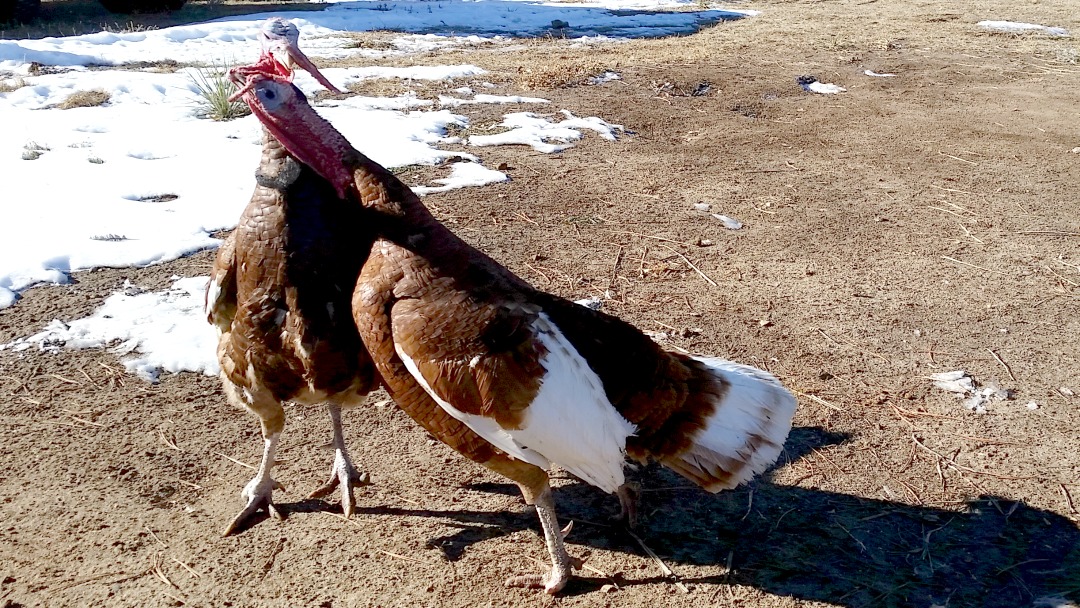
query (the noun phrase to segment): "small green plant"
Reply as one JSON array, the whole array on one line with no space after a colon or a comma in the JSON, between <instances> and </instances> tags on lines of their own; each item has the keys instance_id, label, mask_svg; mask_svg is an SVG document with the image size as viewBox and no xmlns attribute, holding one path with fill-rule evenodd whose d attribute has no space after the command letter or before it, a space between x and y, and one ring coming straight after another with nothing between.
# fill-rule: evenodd
<instances>
[{"instance_id":1,"label":"small green plant","mask_svg":"<svg viewBox=\"0 0 1080 608\"><path fill-rule=\"evenodd\" d=\"M219 65L215 64L207 68L199 68L188 74L192 81L200 98L197 102L197 111L198 115L217 121L225 121L245 116L251 111L243 101L229 101L230 96L236 92L236 86L228 79L228 73L231 66L227 61Z\"/></svg>"}]
</instances>

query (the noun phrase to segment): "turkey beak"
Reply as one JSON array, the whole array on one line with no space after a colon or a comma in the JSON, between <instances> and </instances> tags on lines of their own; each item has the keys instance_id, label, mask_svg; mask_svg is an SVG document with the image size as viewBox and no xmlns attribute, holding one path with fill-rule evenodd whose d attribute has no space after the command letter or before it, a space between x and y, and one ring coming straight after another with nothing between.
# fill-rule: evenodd
<instances>
[{"instance_id":1,"label":"turkey beak","mask_svg":"<svg viewBox=\"0 0 1080 608\"><path fill-rule=\"evenodd\" d=\"M342 94L343 92L331 83L299 48L294 42L290 41L284 47L290 61L306 71L331 92L335 94Z\"/></svg>"}]
</instances>

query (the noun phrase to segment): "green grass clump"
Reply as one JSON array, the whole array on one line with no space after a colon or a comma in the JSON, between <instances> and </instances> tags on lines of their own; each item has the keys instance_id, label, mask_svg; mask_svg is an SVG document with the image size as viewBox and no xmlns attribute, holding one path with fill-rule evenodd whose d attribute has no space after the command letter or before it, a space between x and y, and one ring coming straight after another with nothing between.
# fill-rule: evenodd
<instances>
[{"instance_id":1,"label":"green grass clump","mask_svg":"<svg viewBox=\"0 0 1080 608\"><path fill-rule=\"evenodd\" d=\"M232 66L226 62L219 65L215 64L207 68L197 68L190 76L200 98L197 102L197 112L199 116L218 121L226 121L245 116L251 111L243 101L230 101L229 97L236 92L236 87L228 78L228 71Z\"/></svg>"}]
</instances>

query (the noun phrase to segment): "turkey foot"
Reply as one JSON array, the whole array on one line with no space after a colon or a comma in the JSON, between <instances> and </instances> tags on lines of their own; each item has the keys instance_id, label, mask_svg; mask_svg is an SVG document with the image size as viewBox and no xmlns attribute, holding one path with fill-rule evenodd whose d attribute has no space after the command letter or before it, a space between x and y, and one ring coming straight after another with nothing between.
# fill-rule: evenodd
<instances>
[{"instance_id":1,"label":"turkey foot","mask_svg":"<svg viewBox=\"0 0 1080 608\"><path fill-rule=\"evenodd\" d=\"M308 498L322 498L328 495L340 486L341 500L343 513L346 518L351 517L355 508L355 500L352 488L368 485L370 481L369 476L366 472L361 473L356 470L347 451L343 435L340 405L331 402L327 406L331 418L333 430L333 446L335 450L335 455L329 478L327 482L309 494Z\"/></svg>"},{"instance_id":2,"label":"turkey foot","mask_svg":"<svg viewBox=\"0 0 1080 608\"><path fill-rule=\"evenodd\" d=\"M353 488L371 484L367 471L362 473L356 470L346 452L342 450L335 450L335 456L328 481L324 484L309 494L308 498L322 498L327 496L340 486L341 502L343 512L346 517L351 517L355 509L355 503Z\"/></svg>"},{"instance_id":3,"label":"turkey foot","mask_svg":"<svg viewBox=\"0 0 1080 608\"><path fill-rule=\"evenodd\" d=\"M532 574L512 576L505 581L505 586L512 588L527 588L544 589L545 593L554 594L564 588L571 576L571 569L580 570L584 564L584 559L569 556L569 561L565 568L555 567L546 574Z\"/></svg>"},{"instance_id":4,"label":"turkey foot","mask_svg":"<svg viewBox=\"0 0 1080 608\"><path fill-rule=\"evenodd\" d=\"M268 514L278 519L283 519L282 515L275 507L272 500L272 492L276 489L284 490L283 486L271 477L271 470L275 461L274 456L279 436L278 432L264 438L264 448L263 457L256 476L247 483L240 495L247 500L247 504L224 531L222 536L228 536L236 532L240 526L261 508L266 508Z\"/></svg>"},{"instance_id":5,"label":"turkey foot","mask_svg":"<svg viewBox=\"0 0 1080 608\"><path fill-rule=\"evenodd\" d=\"M637 484L633 483L626 483L619 487L617 491L617 496L620 503L620 514L612 519L614 523L621 524L627 528L632 530L637 527L638 519L638 512L637 507L640 496L640 490Z\"/></svg>"},{"instance_id":6,"label":"turkey foot","mask_svg":"<svg viewBox=\"0 0 1080 608\"><path fill-rule=\"evenodd\" d=\"M554 595L564 588L571 575L571 569L580 569L585 560L569 556L565 549L564 540L573 528L573 521L559 531L550 489L546 487L536 500L535 505L545 536L545 542L552 560L552 568L546 575L525 575L510 577L505 583L507 587L542 588L545 593Z\"/></svg>"},{"instance_id":7,"label":"turkey foot","mask_svg":"<svg viewBox=\"0 0 1080 608\"><path fill-rule=\"evenodd\" d=\"M281 484L268 476L257 476L250 481L241 492L241 496L248 501L244 509L237 515L224 532L222 536L228 536L236 532L240 526L244 523L261 508L265 508L269 515L279 519L285 519L272 502L272 493L274 489L285 490Z\"/></svg>"}]
</instances>

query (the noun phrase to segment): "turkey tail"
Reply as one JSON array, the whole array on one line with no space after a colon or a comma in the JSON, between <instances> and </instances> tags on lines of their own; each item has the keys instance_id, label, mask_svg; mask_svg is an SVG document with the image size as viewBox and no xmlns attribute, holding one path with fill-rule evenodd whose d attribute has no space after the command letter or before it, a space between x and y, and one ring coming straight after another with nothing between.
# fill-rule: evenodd
<instances>
[{"instance_id":1,"label":"turkey tail","mask_svg":"<svg viewBox=\"0 0 1080 608\"><path fill-rule=\"evenodd\" d=\"M693 433L688 448L661 460L663 464L711 492L734 488L764 471L777 460L789 431L796 406L796 399L769 373L747 366L720 359L692 357L685 360L695 375L691 385L712 386L718 389L699 392L707 401L700 404L705 408L711 405L711 412L704 417L702 426Z\"/></svg>"}]
</instances>

